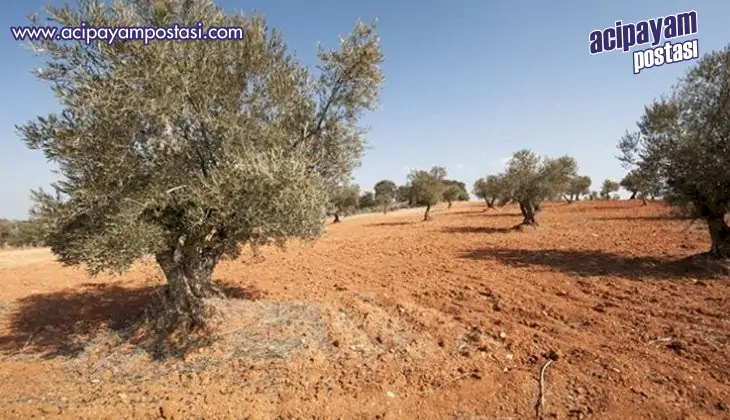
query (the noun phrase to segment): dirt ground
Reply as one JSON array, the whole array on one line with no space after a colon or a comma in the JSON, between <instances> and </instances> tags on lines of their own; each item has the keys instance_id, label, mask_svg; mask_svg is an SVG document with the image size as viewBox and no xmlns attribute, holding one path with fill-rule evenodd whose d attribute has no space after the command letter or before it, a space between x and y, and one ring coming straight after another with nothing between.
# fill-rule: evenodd
<instances>
[{"instance_id":1,"label":"dirt ground","mask_svg":"<svg viewBox=\"0 0 730 420\"><path fill-rule=\"evenodd\" d=\"M715 274L681 259L709 249L708 235L702 226L671 218L658 202L642 207L640 202L549 203L539 215L540 229L521 232L507 230L521 220L515 208L484 212L482 203L462 203L449 210L440 207L431 222L421 222L420 213L408 211L343 219L341 225L328 225L328 234L311 245L292 243L286 251L266 248L258 259L248 253L240 260L222 263L214 274L233 298L219 304L227 315L212 343L182 357L161 359L153 350L133 344L129 326L155 298L164 279L153 264L141 263L125 276L89 278L82 271L58 265L47 250L0 251L0 418L139 419L151 418L350 419L534 419L540 392L540 372L551 356L554 360L543 372L545 418L615 418L691 419L730 418L730 284L727 274Z\"/></svg>"}]
</instances>

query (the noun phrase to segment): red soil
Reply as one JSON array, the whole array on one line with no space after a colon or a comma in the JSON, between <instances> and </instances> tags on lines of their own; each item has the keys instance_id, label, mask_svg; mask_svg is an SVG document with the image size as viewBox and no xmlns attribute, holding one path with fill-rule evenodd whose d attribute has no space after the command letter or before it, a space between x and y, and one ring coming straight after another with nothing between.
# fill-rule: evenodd
<instances>
[{"instance_id":1,"label":"red soil","mask_svg":"<svg viewBox=\"0 0 730 420\"><path fill-rule=\"evenodd\" d=\"M432 222L420 222L420 213L404 212L344 219L313 245L292 244L286 251L264 249L262 262L249 256L219 265L215 276L237 298L221 303L228 314L214 343L184 357L153 361L154 355L125 339L125 322L136 319L164 281L154 265L141 263L125 276L90 279L80 270L62 267L38 251L25 261L6 253L0 261L0 418L60 417L67 418L374 418L521 419L534 417L539 390L538 376L550 353L558 359L545 370L544 413L555 418L730 418L730 284L726 275L720 277L680 259L709 249L707 232L687 221L671 220L658 202L645 206L633 202L573 203L549 203L539 215L540 229L519 232L507 230L521 219L514 208L485 212L482 205L470 203L436 211Z\"/></svg>"}]
</instances>

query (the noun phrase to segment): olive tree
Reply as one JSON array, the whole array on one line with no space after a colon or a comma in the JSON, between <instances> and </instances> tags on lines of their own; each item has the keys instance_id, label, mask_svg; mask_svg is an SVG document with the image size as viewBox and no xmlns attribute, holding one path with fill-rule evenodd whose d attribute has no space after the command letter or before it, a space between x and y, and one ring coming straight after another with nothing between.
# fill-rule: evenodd
<instances>
[{"instance_id":1,"label":"olive tree","mask_svg":"<svg viewBox=\"0 0 730 420\"><path fill-rule=\"evenodd\" d=\"M447 202L449 210L453 205L453 201L457 200L459 194L458 187L452 184L445 183L443 187L442 200Z\"/></svg>"},{"instance_id":2,"label":"olive tree","mask_svg":"<svg viewBox=\"0 0 730 420\"><path fill-rule=\"evenodd\" d=\"M377 203L374 196L374 193L370 191L364 191L360 196L358 200L357 207L360 209L370 209L376 206Z\"/></svg>"},{"instance_id":3,"label":"olive tree","mask_svg":"<svg viewBox=\"0 0 730 420\"><path fill-rule=\"evenodd\" d=\"M693 217L705 219L711 240L710 256L722 259L730 258L730 228L724 218L730 209L730 163L730 44L721 50L711 52L702 57L679 81L669 94L647 106L637 124L638 129L625 135L619 142L620 159L625 165L657 174L664 187L662 194L667 201Z\"/></svg>"},{"instance_id":4,"label":"olive tree","mask_svg":"<svg viewBox=\"0 0 730 420\"><path fill-rule=\"evenodd\" d=\"M383 208L383 213L387 213L388 207L396 198L397 188L396 184L392 181L388 180L382 180L375 184L374 189L375 195L375 199Z\"/></svg>"},{"instance_id":5,"label":"olive tree","mask_svg":"<svg viewBox=\"0 0 730 420\"><path fill-rule=\"evenodd\" d=\"M348 214L358 208L360 196L360 189L358 185L346 184L336 187L331 199L332 205L332 214L334 217L333 223L341 223L340 216Z\"/></svg>"},{"instance_id":6,"label":"olive tree","mask_svg":"<svg viewBox=\"0 0 730 420\"><path fill-rule=\"evenodd\" d=\"M466 184L462 182L454 180L446 179L444 182L444 191L442 195L442 199L448 203L448 208L451 208L454 201L469 201L469 195L466 189Z\"/></svg>"},{"instance_id":7,"label":"olive tree","mask_svg":"<svg viewBox=\"0 0 730 420\"><path fill-rule=\"evenodd\" d=\"M564 194L564 197L568 203L580 200L581 195L590 195L590 188L592 184L592 179L588 176L576 176L571 178L566 190Z\"/></svg>"},{"instance_id":8,"label":"olive tree","mask_svg":"<svg viewBox=\"0 0 730 420\"><path fill-rule=\"evenodd\" d=\"M605 200L609 200L611 197L611 193L617 192L621 186L616 182L610 179L605 179L602 185L600 193L600 197Z\"/></svg>"},{"instance_id":9,"label":"olive tree","mask_svg":"<svg viewBox=\"0 0 730 420\"><path fill-rule=\"evenodd\" d=\"M508 186L506 185L504 175L489 175L489 176L477 179L474 184L472 192L479 198L485 201L488 209L493 209L498 202L505 204L510 199L509 195Z\"/></svg>"},{"instance_id":10,"label":"olive tree","mask_svg":"<svg viewBox=\"0 0 730 420\"><path fill-rule=\"evenodd\" d=\"M406 185L401 185L397 187L395 200L400 203L407 203L408 206L411 206L413 203L413 197L412 192L410 186Z\"/></svg>"},{"instance_id":11,"label":"olive tree","mask_svg":"<svg viewBox=\"0 0 730 420\"><path fill-rule=\"evenodd\" d=\"M537 206L544 200L565 190L570 181L577 173L577 162L573 157L565 156L556 158L542 157L527 149L523 149L514 153L508 164L504 175L506 184L509 188L512 200L518 203L523 217L522 225L538 225L535 216Z\"/></svg>"},{"instance_id":12,"label":"olive tree","mask_svg":"<svg viewBox=\"0 0 730 420\"><path fill-rule=\"evenodd\" d=\"M643 170L638 168L632 168L619 183L620 186L631 193L630 200L641 198L645 206L647 197L653 198L659 195L661 191L661 185L655 172L653 174L647 170Z\"/></svg>"},{"instance_id":13,"label":"olive tree","mask_svg":"<svg viewBox=\"0 0 730 420\"><path fill-rule=\"evenodd\" d=\"M33 216L44 224L51 249L65 265L84 264L90 273L126 271L138 258L152 254L167 278L166 308L170 327L204 327L208 308L205 298L223 295L211 276L220 259L237 257L243 244L274 243L283 246L287 238L313 239L321 234L333 187L348 179L364 152L364 131L359 122L364 112L375 109L383 76L380 67L383 58L374 26L359 23L334 51L319 48L317 71L302 66L288 49L279 31L269 31L261 16L230 15L209 0L136 1L110 2L82 1L78 9L47 7L48 19L57 25L76 26L83 22L95 27L196 25L199 20L208 25L245 28L245 40L206 42L154 41L147 45L134 41L90 44L49 39L36 41L33 48L48 61L35 75L52 86L63 110L31 121L17 129L29 148L39 150L59 167L60 181L52 186L56 193L36 191Z\"/></svg>"},{"instance_id":14,"label":"olive tree","mask_svg":"<svg viewBox=\"0 0 730 420\"><path fill-rule=\"evenodd\" d=\"M431 219L430 214L431 207L439 203L442 197L446 185L444 181L446 174L445 168L436 166L429 171L423 170L413 170L408 176L408 184L415 204L427 206L423 217L425 222Z\"/></svg>"}]
</instances>

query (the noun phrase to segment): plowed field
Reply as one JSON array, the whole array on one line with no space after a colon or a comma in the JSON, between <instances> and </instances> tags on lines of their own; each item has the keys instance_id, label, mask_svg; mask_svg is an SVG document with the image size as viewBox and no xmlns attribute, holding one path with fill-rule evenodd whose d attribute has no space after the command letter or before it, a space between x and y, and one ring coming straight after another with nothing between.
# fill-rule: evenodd
<instances>
[{"instance_id":1,"label":"plowed field","mask_svg":"<svg viewBox=\"0 0 730 420\"><path fill-rule=\"evenodd\" d=\"M221 262L214 276L233 297L222 304L227 317L213 343L181 358L155 359L155 354L133 344L128 337L129 326L156 297L164 278L153 264L141 263L125 276L90 278L81 270L61 267L46 250L0 251L0 418L194 418L518 419L535 418L542 383L545 418L730 418L730 283L727 277L681 259L709 249L709 237L702 226L669 217L667 209L658 203L621 202L548 203L538 217L541 228L519 232L508 229L521 220L515 207L486 211L481 203L466 203L436 210L433 221L422 223L420 210L346 218L312 245L293 243L284 251L266 247L258 258L247 253L241 260Z\"/></svg>"}]
</instances>

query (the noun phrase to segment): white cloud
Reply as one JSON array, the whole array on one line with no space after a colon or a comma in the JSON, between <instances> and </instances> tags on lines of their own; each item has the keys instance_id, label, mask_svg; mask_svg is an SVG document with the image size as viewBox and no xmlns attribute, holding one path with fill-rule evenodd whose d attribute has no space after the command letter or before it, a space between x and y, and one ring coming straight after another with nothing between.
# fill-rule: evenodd
<instances>
[{"instance_id":1,"label":"white cloud","mask_svg":"<svg viewBox=\"0 0 730 420\"><path fill-rule=\"evenodd\" d=\"M460 164L455 164L454 167L455 170L463 169L465 166L466 165L462 164L458 163Z\"/></svg>"}]
</instances>

